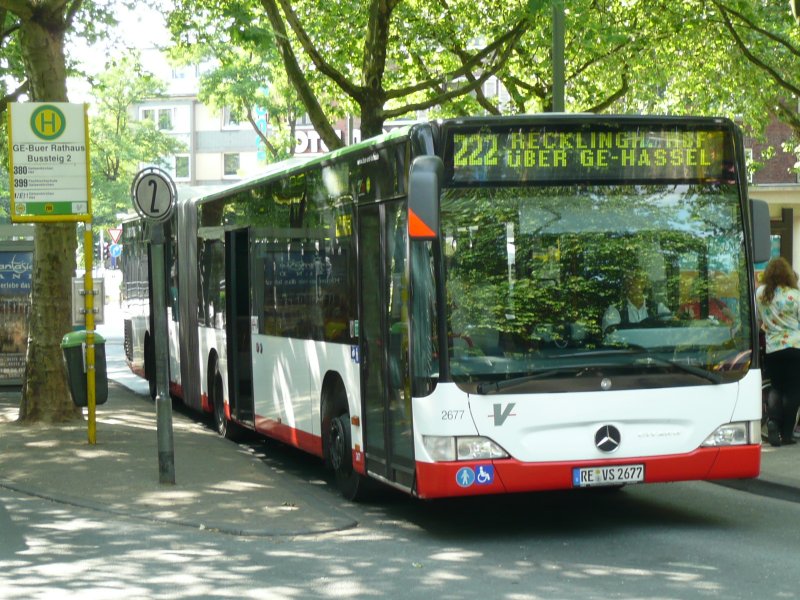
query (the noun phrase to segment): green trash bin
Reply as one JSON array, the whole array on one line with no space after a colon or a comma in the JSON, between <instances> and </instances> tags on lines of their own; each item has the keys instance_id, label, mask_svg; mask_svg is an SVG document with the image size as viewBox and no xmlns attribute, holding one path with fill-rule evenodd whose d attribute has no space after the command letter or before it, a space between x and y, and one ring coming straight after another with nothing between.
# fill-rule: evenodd
<instances>
[{"instance_id":1,"label":"green trash bin","mask_svg":"<svg viewBox=\"0 0 800 600\"><path fill-rule=\"evenodd\" d=\"M87 335L86 330L69 332L62 339L61 345L66 364L70 391L74 404L79 407L88 407L88 394L85 364L85 346ZM100 334L94 333L95 355L95 404L100 405L106 403L108 396L108 386L105 347L105 340Z\"/></svg>"}]
</instances>

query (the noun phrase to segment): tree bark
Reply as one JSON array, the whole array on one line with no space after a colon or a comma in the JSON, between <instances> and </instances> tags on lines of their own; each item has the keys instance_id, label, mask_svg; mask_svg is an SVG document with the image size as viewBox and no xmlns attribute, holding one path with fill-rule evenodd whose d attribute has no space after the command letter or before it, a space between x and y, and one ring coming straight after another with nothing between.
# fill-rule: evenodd
<instances>
[{"instance_id":1,"label":"tree bark","mask_svg":"<svg viewBox=\"0 0 800 600\"><path fill-rule=\"evenodd\" d=\"M64 362L60 344L63 335L71 329L71 279L75 269L76 228L74 223L37 223L35 227L31 317L24 382L19 414L19 421L52 423L81 419L82 411L71 402ZM19 42L29 80L31 101L67 101L64 37L66 26L63 1L44 5L23 21L19 33Z\"/></svg>"}]
</instances>

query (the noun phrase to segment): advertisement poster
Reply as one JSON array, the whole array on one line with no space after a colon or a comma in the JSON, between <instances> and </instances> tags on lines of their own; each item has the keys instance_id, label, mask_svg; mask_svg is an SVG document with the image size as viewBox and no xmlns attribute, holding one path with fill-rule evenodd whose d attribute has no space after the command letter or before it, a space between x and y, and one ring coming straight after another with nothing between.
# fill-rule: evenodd
<instances>
[{"instance_id":1,"label":"advertisement poster","mask_svg":"<svg viewBox=\"0 0 800 600\"><path fill-rule=\"evenodd\" d=\"M21 381L24 375L28 333L28 327L30 308L31 278L33 267L33 251L12 251L0 250L0 385L13 382Z\"/></svg>"}]
</instances>

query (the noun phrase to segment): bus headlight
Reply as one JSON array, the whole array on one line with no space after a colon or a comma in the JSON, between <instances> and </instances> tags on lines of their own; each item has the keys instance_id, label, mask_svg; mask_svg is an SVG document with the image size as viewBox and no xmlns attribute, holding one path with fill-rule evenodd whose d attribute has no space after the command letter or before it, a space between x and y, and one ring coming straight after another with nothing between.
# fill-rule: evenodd
<instances>
[{"instance_id":1,"label":"bus headlight","mask_svg":"<svg viewBox=\"0 0 800 600\"><path fill-rule=\"evenodd\" d=\"M760 421L745 421L725 424L719 427L710 435L706 439L701 445L703 447L714 447L753 444L760 443L761 435L761 430Z\"/></svg>"},{"instance_id":2,"label":"bus headlight","mask_svg":"<svg viewBox=\"0 0 800 600\"><path fill-rule=\"evenodd\" d=\"M449 436L423 436L423 443L427 451L433 460L440 462L457 460L462 461L487 460L487 459L506 458L510 456L499 446L488 438L480 436L453 437Z\"/></svg>"},{"instance_id":3,"label":"bus headlight","mask_svg":"<svg viewBox=\"0 0 800 600\"><path fill-rule=\"evenodd\" d=\"M455 443L455 438L451 436L423 436L423 443L426 450L433 460L437 462L454 461L456 456Z\"/></svg>"}]
</instances>

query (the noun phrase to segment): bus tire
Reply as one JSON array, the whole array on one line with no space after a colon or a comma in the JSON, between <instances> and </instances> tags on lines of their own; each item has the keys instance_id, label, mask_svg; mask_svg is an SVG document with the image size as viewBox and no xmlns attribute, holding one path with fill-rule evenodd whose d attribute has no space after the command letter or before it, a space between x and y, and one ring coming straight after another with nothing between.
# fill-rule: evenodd
<instances>
[{"instance_id":1,"label":"bus tire","mask_svg":"<svg viewBox=\"0 0 800 600\"><path fill-rule=\"evenodd\" d=\"M354 470L352 459L352 443L350 425L350 416L348 411L330 419L330 426L328 434L328 461L333 469L337 487L340 492L348 501L359 501L365 499L366 478Z\"/></svg>"},{"instance_id":2,"label":"bus tire","mask_svg":"<svg viewBox=\"0 0 800 600\"><path fill-rule=\"evenodd\" d=\"M351 501L363 501L371 497L374 489L372 480L356 471L353 466L351 423L346 392L343 384L339 378L327 380L322 399L322 419L321 428L323 440L323 456L326 467L333 471L337 488L344 497Z\"/></svg>"},{"instance_id":3,"label":"bus tire","mask_svg":"<svg viewBox=\"0 0 800 600\"><path fill-rule=\"evenodd\" d=\"M237 425L228 419L225 413L225 409L222 376L218 367L218 363L215 362L211 371L212 375L210 379L210 391L213 410L214 427L218 434L226 439L234 441L238 441L238 429Z\"/></svg>"}]
</instances>

